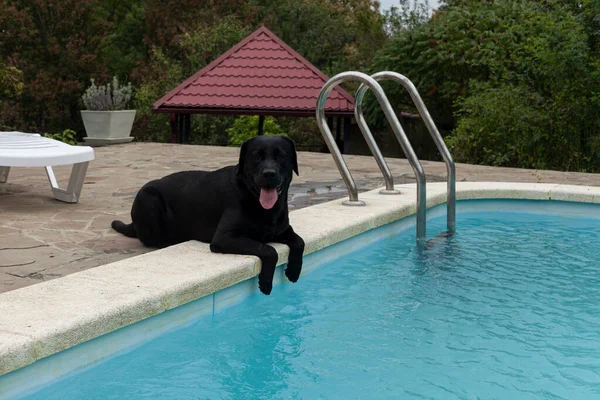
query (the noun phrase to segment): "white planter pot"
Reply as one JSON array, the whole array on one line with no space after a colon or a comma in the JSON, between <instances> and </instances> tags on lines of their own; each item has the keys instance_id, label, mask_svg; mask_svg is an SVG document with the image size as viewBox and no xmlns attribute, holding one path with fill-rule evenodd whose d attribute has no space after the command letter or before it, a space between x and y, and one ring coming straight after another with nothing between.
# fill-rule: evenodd
<instances>
[{"instance_id":1,"label":"white planter pot","mask_svg":"<svg viewBox=\"0 0 600 400\"><path fill-rule=\"evenodd\" d=\"M136 112L135 110L99 111L82 110L81 113L87 135L88 136L83 139L91 144L97 144L120 143L129 142L134 139L130 135Z\"/></svg>"}]
</instances>

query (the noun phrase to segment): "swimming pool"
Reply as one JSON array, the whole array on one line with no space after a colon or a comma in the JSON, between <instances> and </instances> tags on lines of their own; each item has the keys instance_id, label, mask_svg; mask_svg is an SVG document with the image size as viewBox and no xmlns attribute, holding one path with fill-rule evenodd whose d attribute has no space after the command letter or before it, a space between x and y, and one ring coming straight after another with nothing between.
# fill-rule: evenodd
<instances>
[{"instance_id":1,"label":"swimming pool","mask_svg":"<svg viewBox=\"0 0 600 400\"><path fill-rule=\"evenodd\" d=\"M600 206L538 201L470 201L458 203L459 234L451 238L435 237L425 251L416 248L413 228L409 223L395 235L323 265L301 279L301 284L276 286L271 297L251 296L244 302L165 335L85 371L54 383L27 399L103 398L478 398L588 398L600 396L600 301ZM442 214L428 221L429 232L443 231L445 222ZM361 236L351 239L360 247Z\"/></svg>"}]
</instances>

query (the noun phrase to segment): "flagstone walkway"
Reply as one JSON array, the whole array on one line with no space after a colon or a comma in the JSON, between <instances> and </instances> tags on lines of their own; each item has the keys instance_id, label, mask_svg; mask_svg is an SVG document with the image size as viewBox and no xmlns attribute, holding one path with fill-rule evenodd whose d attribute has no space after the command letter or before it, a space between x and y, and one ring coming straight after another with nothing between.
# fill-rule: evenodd
<instances>
[{"instance_id":1,"label":"flagstone walkway","mask_svg":"<svg viewBox=\"0 0 600 400\"><path fill-rule=\"evenodd\" d=\"M214 169L236 163L239 150L235 148L147 143L132 143L96 148L96 159L90 163L80 203L66 204L53 200L44 170L40 168L12 168L7 184L0 184L0 293L137 255L149 251L136 240L124 237L110 230L110 223L115 217L128 221L131 204L138 189L147 181L178 171L193 169ZM299 153L300 177L295 177L290 193L290 210L346 196L346 189L331 156L319 153ZM500 168L460 164L456 166L458 181L500 181L558 183L600 186L600 175ZM361 191L383 186L381 175L373 158L360 156L347 156L346 160ZM396 184L415 182L412 170L405 159L388 159ZM445 167L444 163L423 161L428 181L445 181ZM67 179L70 167L57 167L55 172L59 180Z\"/></svg>"}]
</instances>

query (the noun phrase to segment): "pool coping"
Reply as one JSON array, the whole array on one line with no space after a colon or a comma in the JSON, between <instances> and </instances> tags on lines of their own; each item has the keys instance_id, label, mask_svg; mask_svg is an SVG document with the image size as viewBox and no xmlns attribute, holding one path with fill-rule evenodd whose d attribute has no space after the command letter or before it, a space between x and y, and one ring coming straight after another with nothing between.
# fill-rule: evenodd
<instances>
[{"instance_id":1,"label":"pool coping","mask_svg":"<svg viewBox=\"0 0 600 400\"><path fill-rule=\"evenodd\" d=\"M76 273L60 278L0 294L0 376L19 369L59 352L183 305L210 296L207 305L213 309L238 302L227 295L217 296L212 295L242 282L254 280L260 269L260 263L256 257L218 254L211 253L207 244L192 241ZM400 195L379 195L379 189L359 194L367 204L363 207L342 207L340 199L289 212L291 224L306 243L305 256L362 233L414 214L416 209L416 185L395 185L401 191ZM592 203L600 203L600 187L567 185L496 182L458 182L456 188L457 200L482 199L509 199L550 200ZM427 208L446 202L446 182L427 184ZM288 247L275 243L279 256L279 266L287 261ZM256 284L245 286L245 297L259 293Z\"/></svg>"}]
</instances>

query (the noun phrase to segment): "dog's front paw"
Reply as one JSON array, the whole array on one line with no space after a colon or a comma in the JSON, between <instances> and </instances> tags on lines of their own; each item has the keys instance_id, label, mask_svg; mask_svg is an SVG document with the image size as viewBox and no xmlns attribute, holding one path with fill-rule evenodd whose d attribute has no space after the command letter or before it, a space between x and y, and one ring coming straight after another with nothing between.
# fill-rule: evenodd
<instances>
[{"instance_id":1,"label":"dog's front paw","mask_svg":"<svg viewBox=\"0 0 600 400\"><path fill-rule=\"evenodd\" d=\"M271 293L273 285L272 279L269 279L263 276L259 275L258 284L259 284L259 288L262 293L266 295L268 295Z\"/></svg>"},{"instance_id":2,"label":"dog's front paw","mask_svg":"<svg viewBox=\"0 0 600 400\"><path fill-rule=\"evenodd\" d=\"M290 281L295 283L296 282L297 282L301 273L302 268L302 264L300 263L290 263L285 270L285 274Z\"/></svg>"}]
</instances>

